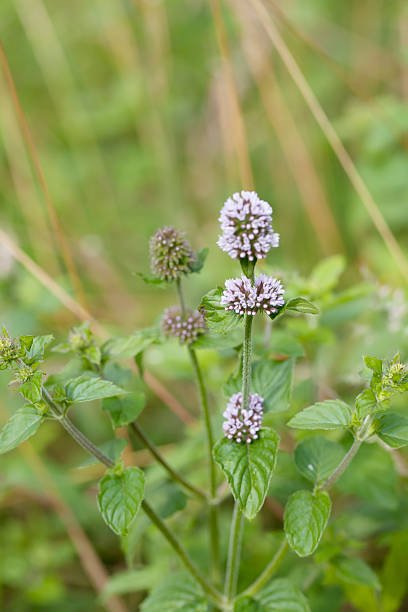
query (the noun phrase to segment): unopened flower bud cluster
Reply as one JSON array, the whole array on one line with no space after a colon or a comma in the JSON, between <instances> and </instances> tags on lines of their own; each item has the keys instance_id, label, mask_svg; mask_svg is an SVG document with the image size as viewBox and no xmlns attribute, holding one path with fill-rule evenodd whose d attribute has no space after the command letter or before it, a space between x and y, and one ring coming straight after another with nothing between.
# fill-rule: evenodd
<instances>
[{"instance_id":1,"label":"unopened flower bud cluster","mask_svg":"<svg viewBox=\"0 0 408 612\"><path fill-rule=\"evenodd\" d=\"M150 246L151 266L153 274L162 280L170 282L178 279L183 275L188 274L196 260L196 255L182 233L179 232L172 227L166 227L157 230L150 240Z\"/></svg>"}]
</instances>

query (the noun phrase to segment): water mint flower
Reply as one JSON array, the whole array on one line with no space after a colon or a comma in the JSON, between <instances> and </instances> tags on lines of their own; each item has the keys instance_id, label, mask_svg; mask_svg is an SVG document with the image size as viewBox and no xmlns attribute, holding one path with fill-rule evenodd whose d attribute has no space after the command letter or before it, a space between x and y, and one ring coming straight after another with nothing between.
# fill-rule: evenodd
<instances>
[{"instance_id":1,"label":"water mint flower","mask_svg":"<svg viewBox=\"0 0 408 612\"><path fill-rule=\"evenodd\" d=\"M178 279L184 274L188 274L196 260L196 256L189 243L184 239L184 234L179 232L172 227L166 227L157 230L150 240L150 246L151 266L153 274L163 280L171 282Z\"/></svg>"},{"instance_id":2,"label":"water mint flower","mask_svg":"<svg viewBox=\"0 0 408 612\"><path fill-rule=\"evenodd\" d=\"M228 402L227 407L223 414L225 420L223 424L223 429L225 436L229 439L234 439L238 442L243 442L250 443L258 438L258 432L261 427L263 414L263 406L264 398L256 393L250 394L248 410L242 409L242 393L240 392L231 396Z\"/></svg>"},{"instance_id":3,"label":"water mint flower","mask_svg":"<svg viewBox=\"0 0 408 612\"><path fill-rule=\"evenodd\" d=\"M243 258L247 257L249 261L265 258L271 247L279 247L279 235L273 231L271 224L272 207L266 202L260 199L255 191L242 191L234 194L226 200L220 214L219 220L221 225L222 234L217 242L218 246L232 258Z\"/></svg>"},{"instance_id":4,"label":"water mint flower","mask_svg":"<svg viewBox=\"0 0 408 612\"><path fill-rule=\"evenodd\" d=\"M243 273L240 278L229 279L225 283L225 289L221 298L221 305L224 305L226 310L234 311L237 315L243 315L246 313L250 315L255 315L261 309L268 315L276 313L280 307L284 305L284 299L282 296L285 292L280 281L272 277L262 274L256 277L254 285Z\"/></svg>"},{"instance_id":5,"label":"water mint flower","mask_svg":"<svg viewBox=\"0 0 408 612\"><path fill-rule=\"evenodd\" d=\"M174 306L165 310L162 320L162 329L166 336L179 338L181 344L190 344L198 338L198 336L206 332L206 326L202 314L197 310L194 311L188 310L183 317L180 307Z\"/></svg>"}]
</instances>

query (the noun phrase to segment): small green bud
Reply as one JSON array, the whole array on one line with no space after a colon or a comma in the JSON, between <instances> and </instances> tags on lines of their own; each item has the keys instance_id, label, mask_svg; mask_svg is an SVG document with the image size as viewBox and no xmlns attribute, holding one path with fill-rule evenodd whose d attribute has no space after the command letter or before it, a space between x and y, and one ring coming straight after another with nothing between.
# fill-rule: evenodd
<instances>
[{"instance_id":1,"label":"small green bud","mask_svg":"<svg viewBox=\"0 0 408 612\"><path fill-rule=\"evenodd\" d=\"M21 383L29 382L35 374L35 370L30 366L24 366L16 370L15 375L15 380Z\"/></svg>"},{"instance_id":2,"label":"small green bud","mask_svg":"<svg viewBox=\"0 0 408 612\"><path fill-rule=\"evenodd\" d=\"M8 335L2 335L0 338L0 365L1 369L6 369L10 365L16 360L23 356L23 351L19 344L15 340L11 339Z\"/></svg>"}]
</instances>

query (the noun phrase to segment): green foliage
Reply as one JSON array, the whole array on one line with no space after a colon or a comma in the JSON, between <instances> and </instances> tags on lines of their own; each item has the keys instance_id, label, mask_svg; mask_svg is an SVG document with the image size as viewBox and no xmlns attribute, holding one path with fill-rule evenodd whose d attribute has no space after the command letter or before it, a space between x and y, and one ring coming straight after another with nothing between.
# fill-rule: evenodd
<instances>
[{"instance_id":1,"label":"green foliage","mask_svg":"<svg viewBox=\"0 0 408 612\"><path fill-rule=\"evenodd\" d=\"M293 379L295 361L293 358L281 361L267 360L256 361L253 366L253 374L252 391L260 394L264 399L266 408L273 412L285 411L289 407L292 393Z\"/></svg>"},{"instance_id":2,"label":"green foliage","mask_svg":"<svg viewBox=\"0 0 408 612\"><path fill-rule=\"evenodd\" d=\"M331 502L327 493L318 491L314 493L307 491L298 491L290 497L285 510L284 525L286 536L291 547L298 555L302 557L310 555L315 551L321 539L329 518L331 509Z\"/></svg>"},{"instance_id":3,"label":"green foliage","mask_svg":"<svg viewBox=\"0 0 408 612\"><path fill-rule=\"evenodd\" d=\"M214 457L226 476L234 497L238 502L244 515L249 519L253 519L262 507L269 487L275 465L279 442L279 437L272 429L264 428L259 431L259 438L249 444L239 443L224 438L217 442L214 448Z\"/></svg>"},{"instance_id":4,"label":"green foliage","mask_svg":"<svg viewBox=\"0 0 408 612\"><path fill-rule=\"evenodd\" d=\"M344 448L338 443L320 436L314 436L305 439L296 447L294 455L296 466L301 474L306 478L318 486L324 482L330 476L341 461L344 455Z\"/></svg>"},{"instance_id":5,"label":"green foliage","mask_svg":"<svg viewBox=\"0 0 408 612\"><path fill-rule=\"evenodd\" d=\"M399 448L408 445L408 418L402 415L393 413L387 413L382 415L377 419L375 427L376 427L376 433L381 440L393 448Z\"/></svg>"},{"instance_id":6,"label":"green foliage","mask_svg":"<svg viewBox=\"0 0 408 612\"><path fill-rule=\"evenodd\" d=\"M144 484L144 476L142 471L136 467L129 467L124 469L119 466L105 475L100 482L98 498L98 505L101 513L106 523L113 531L119 535L127 535L129 528L136 516L143 498Z\"/></svg>"},{"instance_id":7,"label":"green foliage","mask_svg":"<svg viewBox=\"0 0 408 612\"><path fill-rule=\"evenodd\" d=\"M278 579L273 581L266 587L254 598L249 597L238 599L233 612L310 612L310 608L306 599L299 589L294 586L290 581L283 579Z\"/></svg>"},{"instance_id":8,"label":"green foliage","mask_svg":"<svg viewBox=\"0 0 408 612\"><path fill-rule=\"evenodd\" d=\"M322 402L318 402L304 409L289 421L288 425L294 428L310 430L331 430L342 429L350 427L352 423L352 411L349 405L339 399L334 400L326 400Z\"/></svg>"},{"instance_id":9,"label":"green foliage","mask_svg":"<svg viewBox=\"0 0 408 612\"><path fill-rule=\"evenodd\" d=\"M202 591L195 581L194 582L188 574L176 574L165 578L155 587L144 601L141 607L141 612L163 612L163 610L170 612L207 612L208 608L208 604L203 595Z\"/></svg>"},{"instance_id":10,"label":"green foliage","mask_svg":"<svg viewBox=\"0 0 408 612\"><path fill-rule=\"evenodd\" d=\"M381 590L381 585L377 576L373 570L361 559L354 557L339 557L334 561L334 565L338 578L343 581L353 584L356 584L366 586L376 590Z\"/></svg>"},{"instance_id":11,"label":"green foliage","mask_svg":"<svg viewBox=\"0 0 408 612\"><path fill-rule=\"evenodd\" d=\"M124 395L127 393L111 382L100 378L85 374L69 381L65 386L66 400L70 403L78 403L90 401Z\"/></svg>"},{"instance_id":12,"label":"green foliage","mask_svg":"<svg viewBox=\"0 0 408 612\"><path fill-rule=\"evenodd\" d=\"M103 354L111 358L116 358L125 359L135 357L141 353L152 344L157 343L160 339L160 333L158 329L152 327L137 332L127 337L108 340L102 347Z\"/></svg>"},{"instance_id":13,"label":"green foliage","mask_svg":"<svg viewBox=\"0 0 408 612\"><path fill-rule=\"evenodd\" d=\"M26 404L15 412L0 432L0 454L5 453L15 448L36 433L40 425L44 419L44 415L32 404Z\"/></svg>"},{"instance_id":14,"label":"green foliage","mask_svg":"<svg viewBox=\"0 0 408 612\"><path fill-rule=\"evenodd\" d=\"M242 318L235 314L225 309L220 302L223 291L223 287L217 287L206 294L202 299L199 308L203 315L209 330L215 332L217 335L224 336L233 332L236 327L242 323Z\"/></svg>"},{"instance_id":15,"label":"green foliage","mask_svg":"<svg viewBox=\"0 0 408 612\"><path fill-rule=\"evenodd\" d=\"M139 415L142 411L145 405L145 395L141 392L133 392L121 397L113 397L104 399L102 403L102 408L109 413L113 427L116 428L125 426L136 420Z\"/></svg>"}]
</instances>

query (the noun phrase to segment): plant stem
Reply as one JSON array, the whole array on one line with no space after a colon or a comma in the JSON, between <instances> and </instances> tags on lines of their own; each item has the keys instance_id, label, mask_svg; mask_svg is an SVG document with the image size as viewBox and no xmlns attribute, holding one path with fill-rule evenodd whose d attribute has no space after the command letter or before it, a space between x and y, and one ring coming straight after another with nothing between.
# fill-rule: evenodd
<instances>
[{"instance_id":1,"label":"plant stem","mask_svg":"<svg viewBox=\"0 0 408 612\"><path fill-rule=\"evenodd\" d=\"M224 608L224 600L222 596L205 578L192 562L176 536L171 532L161 518L157 515L146 501L142 501L142 508L154 524L162 533L166 538L192 575L193 575L203 588L205 592L209 595L215 605Z\"/></svg>"},{"instance_id":2,"label":"plant stem","mask_svg":"<svg viewBox=\"0 0 408 612\"><path fill-rule=\"evenodd\" d=\"M215 605L223 608L225 603L222 595L210 584L191 560L179 541L162 520L144 499L141 505L144 511L154 524L161 532L170 544L185 566L201 585L203 589ZM43 386L43 397L51 411L80 446L99 461L109 468L114 467L114 462L97 448L94 444L75 427L68 417L64 415L62 410L49 393Z\"/></svg>"},{"instance_id":3,"label":"plant stem","mask_svg":"<svg viewBox=\"0 0 408 612\"><path fill-rule=\"evenodd\" d=\"M238 577L240 553L241 551L242 538L243 520L243 515L240 509L238 502L235 502L231 527L227 566L224 592L229 601L235 596Z\"/></svg>"},{"instance_id":4,"label":"plant stem","mask_svg":"<svg viewBox=\"0 0 408 612\"><path fill-rule=\"evenodd\" d=\"M242 382L242 409L247 411L248 407L250 394L251 381L252 365L252 330L253 316L251 315L245 314L244 332L243 355Z\"/></svg>"},{"instance_id":5,"label":"plant stem","mask_svg":"<svg viewBox=\"0 0 408 612\"><path fill-rule=\"evenodd\" d=\"M207 437L208 462L210 486L210 506L209 511L211 552L212 558L212 563L214 574L216 573L219 563L219 541L218 518L218 510L217 505L213 503L217 496L216 477L216 468L214 459L212 453L214 442L207 395L201 370L196 353L190 346L188 350L197 381Z\"/></svg>"},{"instance_id":6,"label":"plant stem","mask_svg":"<svg viewBox=\"0 0 408 612\"><path fill-rule=\"evenodd\" d=\"M355 456L359 449L363 441L356 437L352 445L335 470L332 474L323 484L319 489L324 490L328 489L340 478L347 468Z\"/></svg>"},{"instance_id":7,"label":"plant stem","mask_svg":"<svg viewBox=\"0 0 408 612\"><path fill-rule=\"evenodd\" d=\"M273 558L259 577L253 582L251 586L244 591L241 596L253 596L267 583L278 567L283 559L288 548L288 542L287 544L286 536L281 545Z\"/></svg>"},{"instance_id":8,"label":"plant stem","mask_svg":"<svg viewBox=\"0 0 408 612\"><path fill-rule=\"evenodd\" d=\"M238 503L239 502L235 502L234 510L231 527L225 586L225 594L230 602L235 595L240 563L240 558L242 543L243 523L244 519ZM251 383L252 363L252 328L253 316L245 313L243 352L242 381L242 410L247 410L249 403Z\"/></svg>"},{"instance_id":9,"label":"plant stem","mask_svg":"<svg viewBox=\"0 0 408 612\"><path fill-rule=\"evenodd\" d=\"M208 500L206 493L201 489L188 482L181 474L177 472L170 466L154 444L151 441L136 422L132 422L129 426L133 432L173 479L179 483L185 488L198 497L206 501Z\"/></svg>"},{"instance_id":10,"label":"plant stem","mask_svg":"<svg viewBox=\"0 0 408 612\"><path fill-rule=\"evenodd\" d=\"M218 516L218 508L214 501L217 497L216 492L216 468L214 459L212 453L214 442L207 393L202 373L195 350L188 345L187 347L189 355L196 378L205 425L207 441L208 462L210 491L209 521L210 525L210 538L211 552L213 573L215 577L218 573L219 559L219 539ZM186 313L186 309L181 280L177 279L176 283L181 310L184 317Z\"/></svg>"}]
</instances>

